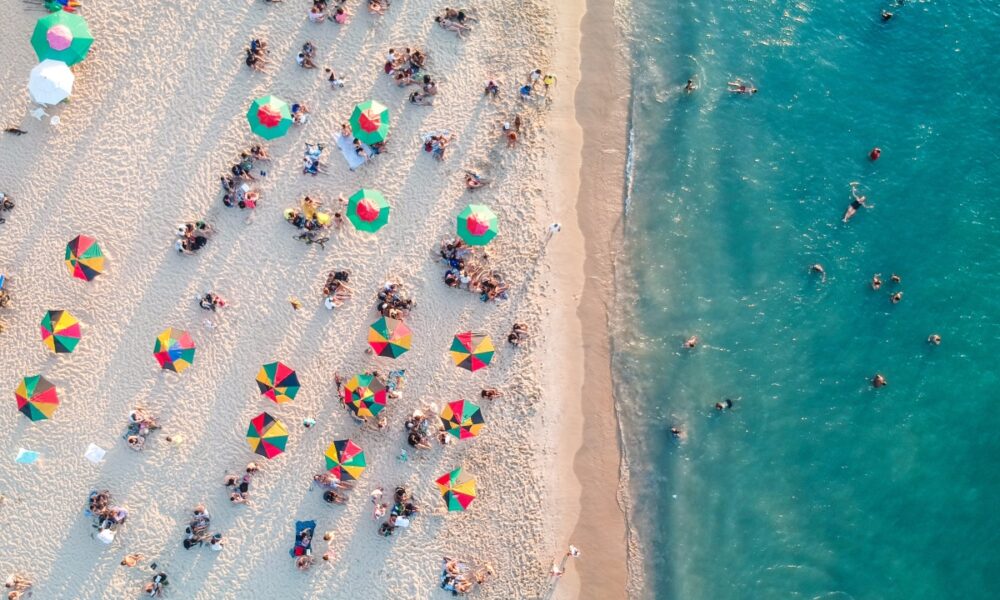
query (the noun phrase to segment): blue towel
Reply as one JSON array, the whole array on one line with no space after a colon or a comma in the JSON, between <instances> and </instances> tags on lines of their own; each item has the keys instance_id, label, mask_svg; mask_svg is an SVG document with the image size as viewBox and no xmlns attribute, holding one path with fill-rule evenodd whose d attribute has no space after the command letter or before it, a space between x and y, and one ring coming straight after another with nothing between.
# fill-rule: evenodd
<instances>
[{"instance_id":1,"label":"blue towel","mask_svg":"<svg viewBox=\"0 0 1000 600\"><path fill-rule=\"evenodd\" d=\"M299 539L301 532L307 530L311 530L314 537L316 532L315 533L316 522L311 520L309 521L296 521L295 543L293 547L290 551L290 555L293 557L304 555L311 547L311 543L307 546L300 546ZM299 548L303 548L300 551Z\"/></svg>"}]
</instances>

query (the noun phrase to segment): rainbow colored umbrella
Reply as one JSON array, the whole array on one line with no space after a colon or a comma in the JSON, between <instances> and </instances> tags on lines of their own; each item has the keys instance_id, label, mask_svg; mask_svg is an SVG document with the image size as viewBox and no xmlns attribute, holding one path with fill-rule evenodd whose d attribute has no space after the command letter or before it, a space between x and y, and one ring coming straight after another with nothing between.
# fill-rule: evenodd
<instances>
[{"instance_id":1,"label":"rainbow colored umbrella","mask_svg":"<svg viewBox=\"0 0 1000 600\"><path fill-rule=\"evenodd\" d=\"M165 370L170 370L181 373L192 365L195 354L195 343L187 331L171 328L167 328L156 337L153 353L161 368Z\"/></svg>"},{"instance_id":2,"label":"rainbow colored umbrella","mask_svg":"<svg viewBox=\"0 0 1000 600\"><path fill-rule=\"evenodd\" d=\"M246 436L251 449L255 453L270 459L284 452L288 437L288 431L282 423L266 412L262 412L251 420Z\"/></svg>"},{"instance_id":3,"label":"rainbow colored umbrella","mask_svg":"<svg viewBox=\"0 0 1000 600\"><path fill-rule=\"evenodd\" d=\"M455 365L473 372L486 366L491 362L495 349L489 335L471 332L464 332L456 335L450 349L450 354Z\"/></svg>"},{"instance_id":4,"label":"rainbow colored umbrella","mask_svg":"<svg viewBox=\"0 0 1000 600\"><path fill-rule=\"evenodd\" d=\"M353 194L349 199L347 210L347 216L354 226L359 230L373 233L377 231L388 222L390 209L388 202L379 191L362 188Z\"/></svg>"},{"instance_id":5,"label":"rainbow colored umbrella","mask_svg":"<svg viewBox=\"0 0 1000 600\"><path fill-rule=\"evenodd\" d=\"M51 310L46 312L40 324L40 332L43 343L52 351L56 353L71 353L76 347L80 340L81 334L80 322L67 311L63 310Z\"/></svg>"},{"instance_id":6,"label":"rainbow colored umbrella","mask_svg":"<svg viewBox=\"0 0 1000 600\"><path fill-rule=\"evenodd\" d=\"M262 138L270 140L283 136L291 128L293 121L290 108L287 102L275 96L269 95L255 99L247 111L247 119L253 132Z\"/></svg>"},{"instance_id":7,"label":"rainbow colored umbrella","mask_svg":"<svg viewBox=\"0 0 1000 600\"><path fill-rule=\"evenodd\" d=\"M449 511L465 511L477 495L475 478L461 478L463 468L459 467L437 479L436 483Z\"/></svg>"},{"instance_id":8,"label":"rainbow colored umbrella","mask_svg":"<svg viewBox=\"0 0 1000 600\"><path fill-rule=\"evenodd\" d=\"M467 439L477 436L485 423L480 407L473 403L465 400L459 400L447 403L439 416L445 431L460 439Z\"/></svg>"},{"instance_id":9,"label":"rainbow colored umbrella","mask_svg":"<svg viewBox=\"0 0 1000 600\"><path fill-rule=\"evenodd\" d=\"M72 276L87 281L91 281L104 270L104 257L100 248L95 239L84 235L79 235L72 240L67 245L64 259Z\"/></svg>"},{"instance_id":10,"label":"rainbow colored umbrella","mask_svg":"<svg viewBox=\"0 0 1000 600\"><path fill-rule=\"evenodd\" d=\"M412 344L412 332L402 321L386 317L382 317L370 326L368 337L368 343L377 356L397 358L410 349Z\"/></svg>"},{"instance_id":11,"label":"rainbow colored umbrella","mask_svg":"<svg viewBox=\"0 0 1000 600\"><path fill-rule=\"evenodd\" d=\"M273 362L262 366L257 375L256 380L261 394L279 404L293 400L298 392L300 387L299 381L295 371L281 362Z\"/></svg>"},{"instance_id":12,"label":"rainbow colored umbrella","mask_svg":"<svg viewBox=\"0 0 1000 600\"><path fill-rule=\"evenodd\" d=\"M344 401L359 418L366 418L375 416L385 408L387 395L384 385L374 375L356 375L344 384L342 393Z\"/></svg>"},{"instance_id":13,"label":"rainbow colored umbrella","mask_svg":"<svg viewBox=\"0 0 1000 600\"><path fill-rule=\"evenodd\" d=\"M498 233L498 218L489 208L483 205L470 204L457 216L457 234L468 244L474 246L482 246L488 244Z\"/></svg>"},{"instance_id":14,"label":"rainbow colored umbrella","mask_svg":"<svg viewBox=\"0 0 1000 600\"><path fill-rule=\"evenodd\" d=\"M355 138L366 144L372 144L384 141L388 133L390 124L389 111L385 106L373 99L356 105L350 119L350 125Z\"/></svg>"},{"instance_id":15,"label":"rainbow colored umbrella","mask_svg":"<svg viewBox=\"0 0 1000 600\"><path fill-rule=\"evenodd\" d=\"M18 410L33 421L37 421L51 418L59 403L55 386L39 374L23 378L15 390L15 395L17 402Z\"/></svg>"},{"instance_id":16,"label":"rainbow colored umbrella","mask_svg":"<svg viewBox=\"0 0 1000 600\"><path fill-rule=\"evenodd\" d=\"M31 39L31 43L40 62L49 59L61 61L71 66L80 62L85 58L93 41L93 37L85 19L81 16L64 11L59 11L40 18L36 23Z\"/></svg>"},{"instance_id":17,"label":"rainbow colored umbrella","mask_svg":"<svg viewBox=\"0 0 1000 600\"><path fill-rule=\"evenodd\" d=\"M336 440L325 451L326 467L337 478L342 481L357 480L367 466L363 449L350 439Z\"/></svg>"}]
</instances>

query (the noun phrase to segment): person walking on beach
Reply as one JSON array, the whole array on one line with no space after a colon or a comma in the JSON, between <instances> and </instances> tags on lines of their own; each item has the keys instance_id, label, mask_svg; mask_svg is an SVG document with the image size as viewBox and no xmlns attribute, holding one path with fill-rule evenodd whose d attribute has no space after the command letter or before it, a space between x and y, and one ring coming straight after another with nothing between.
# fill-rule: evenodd
<instances>
[{"instance_id":1,"label":"person walking on beach","mask_svg":"<svg viewBox=\"0 0 1000 600\"><path fill-rule=\"evenodd\" d=\"M561 224L557 222L553 222L547 227L546 231L546 235L544 241L546 245L553 237L553 236L561 231Z\"/></svg>"}]
</instances>

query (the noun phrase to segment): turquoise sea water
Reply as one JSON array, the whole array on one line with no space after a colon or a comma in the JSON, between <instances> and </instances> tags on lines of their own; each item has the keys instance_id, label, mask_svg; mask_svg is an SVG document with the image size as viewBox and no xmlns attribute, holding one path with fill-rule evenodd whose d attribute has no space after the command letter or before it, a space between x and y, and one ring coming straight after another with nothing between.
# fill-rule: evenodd
<instances>
[{"instance_id":1,"label":"turquoise sea water","mask_svg":"<svg viewBox=\"0 0 1000 600\"><path fill-rule=\"evenodd\" d=\"M613 329L616 384L631 471L632 523L644 548L648 597L705 600L756 598L1000 598L1000 384L997 364L1000 357L1000 76L1000 5L994 2L909 1L885 24L878 16L888 1L635 0L629 43L635 59L631 182L626 217L624 255L619 264L619 318ZM840 219L850 199L850 181L858 181L872 206L845 225ZM736 77L752 81L761 91L753 98L727 94L726 82ZM889 387L874 391L868 381L876 371L887 376ZM733 410L718 414L712 405L726 397L737 399ZM703 343L692 352L679 349L685 338L697 334ZM873 273L881 273L886 284L877 293L868 286ZM820 262L828 273L825 284L807 270ZM687 96L681 88L693 74L701 88ZM677 424L688 438L679 444L668 431ZM884 151L877 163L866 157L876 144ZM937 348L925 341L934 331L944 338ZM890 304L889 292L905 293L899 305Z\"/></svg>"}]
</instances>

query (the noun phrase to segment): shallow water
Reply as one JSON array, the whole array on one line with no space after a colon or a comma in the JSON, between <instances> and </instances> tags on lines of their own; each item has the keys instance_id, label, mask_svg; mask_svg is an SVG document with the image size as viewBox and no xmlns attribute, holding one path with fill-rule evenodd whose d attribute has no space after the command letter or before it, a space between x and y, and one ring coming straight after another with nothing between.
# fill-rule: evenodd
<instances>
[{"instance_id":1,"label":"shallow water","mask_svg":"<svg viewBox=\"0 0 1000 600\"><path fill-rule=\"evenodd\" d=\"M1000 494L1000 418L991 405L1000 394L996 356L1000 353L1000 209L995 198L1000 185L996 137L1000 130L1000 81L993 73L998 62L1000 10L993 2L907 2L887 24L877 14L888 3L639 0L634 7L631 49L634 56L633 173L625 225L626 249L619 265L620 317L614 328L616 382L631 469L633 522L645 550L647 594L659 598L996 598L1000 518L992 511ZM872 206L845 225L840 220L850 198L850 181L857 181ZM753 98L727 94L726 82L740 76L761 89ZM682 340L697 333L703 344L693 351L680 351ZM712 404L725 398L737 399L733 410L718 414ZM891 385L874 391L868 380L879 371ZM682 444L670 439L670 426L682 426L688 437ZM868 285L873 273L882 273L886 285L876 293ZM807 271L813 262L826 267L826 283ZM701 88L688 96L681 88L693 74ZM944 337L939 348L925 342L932 331ZM866 157L876 144L884 151L877 163ZM894 290L905 294L898 306L888 300Z\"/></svg>"}]
</instances>

